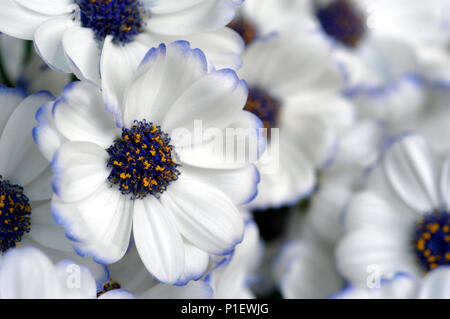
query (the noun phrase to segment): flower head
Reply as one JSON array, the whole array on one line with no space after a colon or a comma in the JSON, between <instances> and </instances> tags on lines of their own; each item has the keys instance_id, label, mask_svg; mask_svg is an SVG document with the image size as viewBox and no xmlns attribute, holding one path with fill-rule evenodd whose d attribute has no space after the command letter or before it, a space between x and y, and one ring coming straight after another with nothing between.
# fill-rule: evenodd
<instances>
[{"instance_id":1,"label":"flower head","mask_svg":"<svg viewBox=\"0 0 450 319\"><path fill-rule=\"evenodd\" d=\"M259 129L263 126L256 116L243 110L248 92L246 83L238 78L232 69L209 70L203 51L190 48L189 43L179 40L167 46L163 44L149 51L135 74L125 76L132 79L124 93L125 98L119 109L112 109L98 88L86 81L70 84L52 105L43 105L37 116L39 123L34 131L38 145L48 159L52 160L54 198L52 204L53 214L58 223L65 226L67 235L71 238L78 253L82 255L92 255L101 263L117 262L128 249L132 228L137 249L144 264L153 276L163 282L182 285L193 279L199 279L204 273L208 264L208 255L228 255L243 238L243 221L235 205L247 202L255 196L259 175L253 163L264 148L265 142ZM244 156L245 161L228 156L227 148L219 147L228 142L227 129L240 129L253 131L247 139L251 145L256 145L255 157ZM236 145L234 154L246 153L247 147Z\"/></svg>"}]
</instances>

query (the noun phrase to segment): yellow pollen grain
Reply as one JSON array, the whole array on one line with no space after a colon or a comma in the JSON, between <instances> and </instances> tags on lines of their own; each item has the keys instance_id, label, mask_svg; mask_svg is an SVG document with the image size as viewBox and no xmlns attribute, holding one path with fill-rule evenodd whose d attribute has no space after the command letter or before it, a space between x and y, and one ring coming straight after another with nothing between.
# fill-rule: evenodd
<instances>
[{"instance_id":1,"label":"yellow pollen grain","mask_svg":"<svg viewBox=\"0 0 450 319\"><path fill-rule=\"evenodd\" d=\"M423 251L425 248L425 240L423 239L419 239L417 242L416 246L419 251Z\"/></svg>"},{"instance_id":2,"label":"yellow pollen grain","mask_svg":"<svg viewBox=\"0 0 450 319\"><path fill-rule=\"evenodd\" d=\"M440 225L437 223L431 223L433 224L428 224L427 227L433 234L437 232L440 228Z\"/></svg>"}]
</instances>

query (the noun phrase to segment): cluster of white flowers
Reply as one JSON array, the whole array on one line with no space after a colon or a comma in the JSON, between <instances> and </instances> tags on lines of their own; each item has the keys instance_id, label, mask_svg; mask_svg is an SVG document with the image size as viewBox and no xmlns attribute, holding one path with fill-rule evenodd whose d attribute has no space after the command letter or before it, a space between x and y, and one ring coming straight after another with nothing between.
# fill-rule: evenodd
<instances>
[{"instance_id":1,"label":"cluster of white flowers","mask_svg":"<svg viewBox=\"0 0 450 319\"><path fill-rule=\"evenodd\" d=\"M0 298L436 298L450 298L450 0L0 0Z\"/></svg>"}]
</instances>

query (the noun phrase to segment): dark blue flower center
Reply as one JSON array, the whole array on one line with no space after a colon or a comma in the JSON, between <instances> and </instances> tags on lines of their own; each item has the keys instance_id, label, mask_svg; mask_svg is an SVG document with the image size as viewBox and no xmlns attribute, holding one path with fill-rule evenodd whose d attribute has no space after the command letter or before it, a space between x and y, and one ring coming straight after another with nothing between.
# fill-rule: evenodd
<instances>
[{"instance_id":1,"label":"dark blue flower center","mask_svg":"<svg viewBox=\"0 0 450 319\"><path fill-rule=\"evenodd\" d=\"M30 223L31 207L29 203L29 199L24 195L22 186L12 184L8 181L3 179L0 174L0 249L2 253L8 250L9 248L14 247L20 242L24 233L30 231Z\"/></svg>"},{"instance_id":2,"label":"dark blue flower center","mask_svg":"<svg viewBox=\"0 0 450 319\"><path fill-rule=\"evenodd\" d=\"M97 292L97 297L99 297L107 292L112 290L121 289L121 286L118 281L113 281L111 278L108 282L103 285L103 289L101 291Z\"/></svg>"},{"instance_id":3,"label":"dark blue flower center","mask_svg":"<svg viewBox=\"0 0 450 319\"><path fill-rule=\"evenodd\" d=\"M245 44L246 45L247 45L253 41L257 36L257 30L256 28L249 20L242 17L237 17L228 24L228 28L229 27L238 33L242 38Z\"/></svg>"},{"instance_id":4,"label":"dark blue flower center","mask_svg":"<svg viewBox=\"0 0 450 319\"><path fill-rule=\"evenodd\" d=\"M317 9L316 15L326 33L348 47L356 47L364 35L366 30L365 23L365 17L356 7L347 0L334 0L325 6Z\"/></svg>"},{"instance_id":5,"label":"dark blue flower center","mask_svg":"<svg viewBox=\"0 0 450 319\"><path fill-rule=\"evenodd\" d=\"M272 128L277 127L278 123L279 111L280 105L279 101L264 90L259 88L250 88L247 101L244 109L254 114L260 118L264 125L264 128L269 130Z\"/></svg>"},{"instance_id":6,"label":"dark blue flower center","mask_svg":"<svg viewBox=\"0 0 450 319\"><path fill-rule=\"evenodd\" d=\"M138 0L74 0L80 9L80 18L82 26L93 30L96 38L101 41L108 35L112 35L114 43L119 44L125 44L133 41L136 35L143 31L144 24L144 20L149 14Z\"/></svg>"},{"instance_id":7,"label":"dark blue flower center","mask_svg":"<svg viewBox=\"0 0 450 319\"><path fill-rule=\"evenodd\" d=\"M133 199L141 199L150 194L158 197L159 195L163 193L171 182L177 179L180 173L178 170L179 164L177 165L173 147L170 143L170 139L168 135L161 130L159 126L144 121L135 121L131 128L123 128L121 137L115 140L113 145L106 150L110 156L107 165L112 169L108 179L112 185L117 185L122 194L126 195L131 194Z\"/></svg>"},{"instance_id":8,"label":"dark blue flower center","mask_svg":"<svg viewBox=\"0 0 450 319\"><path fill-rule=\"evenodd\" d=\"M439 266L446 265L450 265L450 214L447 212L436 212L427 215L418 222L414 238L414 242L415 251L420 263L426 272L427 272Z\"/></svg>"}]
</instances>

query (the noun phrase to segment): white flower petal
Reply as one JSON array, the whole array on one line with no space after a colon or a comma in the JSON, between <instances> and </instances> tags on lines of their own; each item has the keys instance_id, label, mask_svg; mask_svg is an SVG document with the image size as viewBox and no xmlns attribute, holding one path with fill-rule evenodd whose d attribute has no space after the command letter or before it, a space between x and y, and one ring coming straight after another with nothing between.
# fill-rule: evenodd
<instances>
[{"instance_id":1,"label":"white flower petal","mask_svg":"<svg viewBox=\"0 0 450 319\"><path fill-rule=\"evenodd\" d=\"M243 0L207 0L190 2L184 1L178 4L178 1L170 0L155 5L151 7L152 16L147 22L146 28L152 32L168 35L177 35L190 34L216 30L224 26L232 20L235 14L235 7L241 4ZM177 24L172 22L177 20Z\"/></svg>"},{"instance_id":2,"label":"white flower petal","mask_svg":"<svg viewBox=\"0 0 450 319\"><path fill-rule=\"evenodd\" d=\"M184 244L185 254L185 266L183 274L178 280L175 284L179 286L184 285L188 283L192 280L198 280L206 273L209 261L209 257L207 253L190 244L186 243Z\"/></svg>"},{"instance_id":3,"label":"white flower petal","mask_svg":"<svg viewBox=\"0 0 450 319\"><path fill-rule=\"evenodd\" d=\"M188 164L196 167L216 169L233 169L242 168L257 161L265 151L266 147L267 141L263 134L263 125L260 119L255 115L246 111L241 111L239 115L223 131L218 128L214 128L203 130L203 123L198 123L194 124L194 133L181 128L179 136L177 130L172 131L171 139L181 163Z\"/></svg>"},{"instance_id":4,"label":"white flower petal","mask_svg":"<svg viewBox=\"0 0 450 319\"><path fill-rule=\"evenodd\" d=\"M298 116L305 116L314 117L321 120L330 127L337 130L338 132L348 128L349 126L355 124L356 116L353 104L339 95L337 91L323 92L320 91L312 93L309 89L306 92L299 95L288 97L282 107L283 117Z\"/></svg>"},{"instance_id":5,"label":"white flower petal","mask_svg":"<svg viewBox=\"0 0 450 319\"><path fill-rule=\"evenodd\" d=\"M348 165L357 165L365 168L375 160L381 150L381 146L385 138L386 138L383 125L381 123L374 121L361 121L350 128L343 133L339 141L339 149L334 160L335 165L338 166L344 167Z\"/></svg>"},{"instance_id":6,"label":"white flower petal","mask_svg":"<svg viewBox=\"0 0 450 319\"><path fill-rule=\"evenodd\" d=\"M129 84L138 66L148 49L148 48L137 41L130 43L125 46L121 46L115 45L112 41L112 36L106 36L102 51L100 63L100 71L102 79L102 83L103 97L108 111L114 114L116 121L116 125L121 126L123 123L121 106L122 107L124 93L126 88Z\"/></svg>"},{"instance_id":7,"label":"white flower petal","mask_svg":"<svg viewBox=\"0 0 450 319\"><path fill-rule=\"evenodd\" d=\"M39 26L34 35L34 42L37 53L41 56L48 66L57 71L62 72L71 72L70 68L65 57L62 42L63 36L66 30L72 25L72 21L67 17L58 18L50 19Z\"/></svg>"},{"instance_id":8,"label":"white flower petal","mask_svg":"<svg viewBox=\"0 0 450 319\"><path fill-rule=\"evenodd\" d=\"M55 15L68 14L72 12L76 7L75 3L71 0L40 0L39 2L32 0L16 0L14 1L26 8L36 12L48 15Z\"/></svg>"},{"instance_id":9,"label":"white flower petal","mask_svg":"<svg viewBox=\"0 0 450 319\"><path fill-rule=\"evenodd\" d=\"M52 185L53 172L52 172L50 164L43 172L32 181L26 185L24 185L24 192L27 196L31 202L36 201L50 200L53 194Z\"/></svg>"},{"instance_id":10,"label":"white flower petal","mask_svg":"<svg viewBox=\"0 0 450 319\"><path fill-rule=\"evenodd\" d=\"M393 144L385 156L383 165L387 178L395 191L402 200L413 209L422 212L430 212L439 207L441 202L438 187L438 178L437 163L432 152L424 139L419 136L414 135L408 136Z\"/></svg>"},{"instance_id":11,"label":"white flower petal","mask_svg":"<svg viewBox=\"0 0 450 319\"><path fill-rule=\"evenodd\" d=\"M268 89L275 96L284 96L300 94L308 90L313 92L319 90L323 92L339 89L343 85L337 68L332 62L330 51L325 42L318 36L305 35L302 37L286 38L275 36L270 37L272 38L254 41L247 47L242 56L243 62L243 66L239 73L242 78L246 79L250 87L256 86Z\"/></svg>"},{"instance_id":12,"label":"white flower petal","mask_svg":"<svg viewBox=\"0 0 450 319\"><path fill-rule=\"evenodd\" d=\"M284 134L282 137L289 139L294 145L296 144L300 146L303 154L317 167L327 164L334 155L336 150L337 140L336 132L328 125L321 120L310 116L295 116L291 114L286 114L283 123Z\"/></svg>"},{"instance_id":13,"label":"white flower petal","mask_svg":"<svg viewBox=\"0 0 450 319\"><path fill-rule=\"evenodd\" d=\"M242 61L240 55L244 49L244 44L242 39L238 33L228 27L224 27L216 31L210 32L205 32L183 36L184 40L189 42L192 48L198 48L207 55L208 60L216 69L229 68L236 70L240 68L242 64ZM148 47L156 47L161 43L170 43L179 40L179 36L162 36L158 34L150 34L145 33L138 37L136 41L143 40Z\"/></svg>"},{"instance_id":14,"label":"white flower petal","mask_svg":"<svg viewBox=\"0 0 450 319\"><path fill-rule=\"evenodd\" d=\"M440 185L441 191L441 195L444 201L447 206L447 208L450 208L450 156L448 156L443 166L441 174L441 180Z\"/></svg>"},{"instance_id":15,"label":"white flower petal","mask_svg":"<svg viewBox=\"0 0 450 319\"><path fill-rule=\"evenodd\" d=\"M316 234L330 244L338 241L342 235L342 230L340 218L346 204L353 193L352 190L338 183L337 184L327 183L325 179L316 194L312 197L309 216L309 223L315 234Z\"/></svg>"},{"instance_id":16,"label":"white flower petal","mask_svg":"<svg viewBox=\"0 0 450 319\"><path fill-rule=\"evenodd\" d=\"M154 12L160 14L165 14L179 11L187 9L200 3L206 1L204 0L170 0L162 2L157 3L153 3L155 2L151 0L144 0L143 2L147 7L149 9L151 8L153 13Z\"/></svg>"},{"instance_id":17,"label":"white flower petal","mask_svg":"<svg viewBox=\"0 0 450 319\"><path fill-rule=\"evenodd\" d=\"M316 5L310 1L303 1L281 0L276 1L270 0L246 0L241 7L244 16L255 22L261 30L257 30L263 35L266 35L275 31L285 33L286 31L310 30L314 27L317 28L318 21L315 16L311 14L313 5ZM292 26L296 27L292 30Z\"/></svg>"},{"instance_id":18,"label":"white flower petal","mask_svg":"<svg viewBox=\"0 0 450 319\"><path fill-rule=\"evenodd\" d=\"M380 276L389 276L401 271L409 273L413 275L419 275L424 272L420 269L415 256L412 252L413 247L410 240L404 238L408 236L399 236L398 231L390 229L389 230L366 228L353 231L346 235L337 247L335 253L338 270L342 275L352 283L360 286L365 285L368 278L368 266L377 267Z\"/></svg>"},{"instance_id":19,"label":"white flower petal","mask_svg":"<svg viewBox=\"0 0 450 319\"><path fill-rule=\"evenodd\" d=\"M0 88L0 100L1 98L0 107L2 115L0 118L0 137L2 134L3 130L11 115L14 111L16 107L20 104L27 95L25 91L21 88L9 88L2 85Z\"/></svg>"},{"instance_id":20,"label":"white flower petal","mask_svg":"<svg viewBox=\"0 0 450 319\"><path fill-rule=\"evenodd\" d=\"M273 141L267 148L266 152L262 156L257 164L259 170L261 175L261 180L258 186L258 195L248 206L258 209L263 209L269 207L280 207L286 205L293 205L299 202L303 198L310 196L316 186L316 174L314 165L299 151L297 145L286 139L280 138L280 145L272 145Z\"/></svg>"},{"instance_id":21,"label":"white flower petal","mask_svg":"<svg viewBox=\"0 0 450 319\"><path fill-rule=\"evenodd\" d=\"M204 130L209 128L222 129L233 122L241 113L246 102L248 94L248 88L245 81L239 79L234 71L230 69L223 69L218 71L214 71L206 75L197 81L187 90L183 93L167 112L162 124L165 129L170 130L183 128L193 132L194 130L194 121L201 121Z\"/></svg>"},{"instance_id":22,"label":"white flower petal","mask_svg":"<svg viewBox=\"0 0 450 319\"><path fill-rule=\"evenodd\" d=\"M335 270L333 257L332 253L323 247L317 242L312 242L304 241L299 244L297 255L293 260L289 261L288 269L281 281L281 288L283 296L290 299L307 298L327 298L333 293L337 292L343 287L344 282Z\"/></svg>"},{"instance_id":23,"label":"white flower petal","mask_svg":"<svg viewBox=\"0 0 450 319\"><path fill-rule=\"evenodd\" d=\"M179 179L168 187L170 188L163 194L161 200L164 206L173 213L179 230L193 245L209 253L217 255L223 255L228 254L233 250L235 245L242 241L244 228L242 217L236 207L227 196L215 188L195 180L186 178L181 174Z\"/></svg>"},{"instance_id":24,"label":"white flower petal","mask_svg":"<svg viewBox=\"0 0 450 319\"><path fill-rule=\"evenodd\" d=\"M257 168L253 165L248 165L244 167L236 169L210 169L198 168L193 166L183 165L183 174L185 174L197 178L203 182L219 189L233 200L238 205L244 204L249 202L257 195L257 185L261 179Z\"/></svg>"},{"instance_id":25,"label":"white flower petal","mask_svg":"<svg viewBox=\"0 0 450 319\"><path fill-rule=\"evenodd\" d=\"M182 276L185 263L185 256L182 238L177 228L170 211L166 207L162 205L158 199L151 195L143 200L136 200L134 205L133 226L133 230L136 247L143 262L151 274L160 281L164 283L175 283Z\"/></svg>"},{"instance_id":26,"label":"white flower petal","mask_svg":"<svg viewBox=\"0 0 450 319\"><path fill-rule=\"evenodd\" d=\"M93 31L91 29L74 26L67 29L62 38L62 43L64 52L71 66L72 70L79 79L86 79L98 85L101 85L100 74L100 50L101 46L95 38Z\"/></svg>"},{"instance_id":27,"label":"white flower petal","mask_svg":"<svg viewBox=\"0 0 450 319\"><path fill-rule=\"evenodd\" d=\"M25 185L41 174L44 169L48 166L48 162L40 153L33 141L32 136L33 126L35 122L34 115L39 107L53 98L51 94L47 92L41 91L30 96L23 100L10 117L0 138L0 148L3 152L0 152L0 173L14 182Z\"/></svg>"},{"instance_id":28,"label":"white flower petal","mask_svg":"<svg viewBox=\"0 0 450 319\"><path fill-rule=\"evenodd\" d=\"M447 267L439 267L426 275L423 281L422 286L420 290L418 298L425 299L450 299L450 267L446 266Z\"/></svg>"},{"instance_id":29,"label":"white flower petal","mask_svg":"<svg viewBox=\"0 0 450 319\"><path fill-rule=\"evenodd\" d=\"M125 105L124 116L125 125L128 126L135 120L147 119L157 124L161 123L164 116L181 94L197 80L206 73L207 69L206 59L204 55L201 51L191 49L188 42L182 41L178 41L166 46L162 44L157 48L151 49L146 55L126 92L124 101Z\"/></svg>"},{"instance_id":30,"label":"white flower petal","mask_svg":"<svg viewBox=\"0 0 450 319\"><path fill-rule=\"evenodd\" d=\"M120 130L114 124L113 116L106 111L104 105L100 90L95 86L87 82L73 82L64 89L63 94L55 103L53 110L53 117L55 125L59 132L69 140L74 141L86 141L95 143L105 148L111 146L116 137L120 135Z\"/></svg>"},{"instance_id":31,"label":"white flower petal","mask_svg":"<svg viewBox=\"0 0 450 319\"><path fill-rule=\"evenodd\" d=\"M103 264L116 262L124 255L128 247L131 233L132 215L131 217L133 203L128 197L124 196L117 190L112 188L105 184L90 196L76 203L66 203L54 196L52 200L52 212L56 223L65 227L66 236L75 242L74 247L79 254L93 256L95 261Z\"/></svg>"},{"instance_id":32,"label":"white flower petal","mask_svg":"<svg viewBox=\"0 0 450 319\"><path fill-rule=\"evenodd\" d=\"M44 15L34 11L27 10L22 7L14 0L0 0L0 31L17 38L29 40L32 40L35 31L42 23L51 18L50 16Z\"/></svg>"},{"instance_id":33,"label":"white flower petal","mask_svg":"<svg viewBox=\"0 0 450 319\"><path fill-rule=\"evenodd\" d=\"M41 204L32 205L31 216L31 230L27 235L36 242L46 247L62 251L73 252L72 246L69 240L64 236L64 229L55 223L52 217L50 201L46 201Z\"/></svg>"},{"instance_id":34,"label":"white flower petal","mask_svg":"<svg viewBox=\"0 0 450 319\"><path fill-rule=\"evenodd\" d=\"M62 298L62 288L59 280L55 273L55 269L48 257L38 250L30 247L18 248L9 251L2 260L2 265L0 275L0 294L2 299L41 299Z\"/></svg>"},{"instance_id":35,"label":"white flower petal","mask_svg":"<svg viewBox=\"0 0 450 319\"><path fill-rule=\"evenodd\" d=\"M78 265L74 261L70 260L64 260L55 265L56 273L60 280L62 284L62 288L64 292L64 298L73 299L92 299L96 298L97 292L96 282L94 276L87 267Z\"/></svg>"},{"instance_id":36,"label":"white flower petal","mask_svg":"<svg viewBox=\"0 0 450 319\"><path fill-rule=\"evenodd\" d=\"M385 230L396 230L399 236L409 237L410 235L409 230L413 229L417 220L415 215L403 207L387 201L371 192L362 192L353 197L345 216L345 226L346 230L359 229L363 227L371 227L377 229L377 228Z\"/></svg>"},{"instance_id":37,"label":"white flower petal","mask_svg":"<svg viewBox=\"0 0 450 319\"><path fill-rule=\"evenodd\" d=\"M52 163L52 167L54 172L53 185L53 189L56 195L65 202L76 202L85 198L91 195L102 185L106 184L110 171L106 166L109 156L105 150L94 143L84 142L69 142L62 146L55 155Z\"/></svg>"},{"instance_id":38,"label":"white flower petal","mask_svg":"<svg viewBox=\"0 0 450 319\"><path fill-rule=\"evenodd\" d=\"M48 161L52 160L54 154L57 150L63 143L67 141L65 137L61 135L55 126L53 119L52 112L55 102L53 101L44 104L40 107L36 114L37 126L33 130L33 137L36 144L39 149L43 155Z\"/></svg>"},{"instance_id":39,"label":"white flower petal","mask_svg":"<svg viewBox=\"0 0 450 319\"><path fill-rule=\"evenodd\" d=\"M134 295L129 292L125 290L121 289L115 289L110 291L109 291L101 295L98 299L134 299Z\"/></svg>"},{"instance_id":40,"label":"white flower petal","mask_svg":"<svg viewBox=\"0 0 450 319\"><path fill-rule=\"evenodd\" d=\"M213 65L217 69L230 68L236 70L242 66L242 61L240 56L244 49L244 44L242 39L237 32L229 28L225 27L213 32L204 32L197 34L185 36L184 39L190 42L193 48L199 48L204 52L208 59Z\"/></svg>"},{"instance_id":41,"label":"white flower petal","mask_svg":"<svg viewBox=\"0 0 450 319\"><path fill-rule=\"evenodd\" d=\"M220 299L233 298L242 298L244 295L248 297L248 283L249 277L259 264L262 256L262 246L260 246L260 240L258 227L253 220L247 220L245 226L245 232L243 241L235 248L234 252L230 258L229 263L225 262L216 266L211 275L210 279L214 288L214 298Z\"/></svg>"},{"instance_id":42,"label":"white flower petal","mask_svg":"<svg viewBox=\"0 0 450 319\"><path fill-rule=\"evenodd\" d=\"M97 263L91 258L82 257L74 253L73 248L69 251L65 251L57 249L53 249L45 246L40 245L34 241L28 240L29 239L25 237L23 238L28 241L23 245L31 245L37 247L49 257L55 265L63 260L73 260L77 265L87 267L95 278L97 289L97 291L101 291L105 283L109 282L110 275L106 266L101 264ZM63 240L70 242L67 238Z\"/></svg>"}]
</instances>

